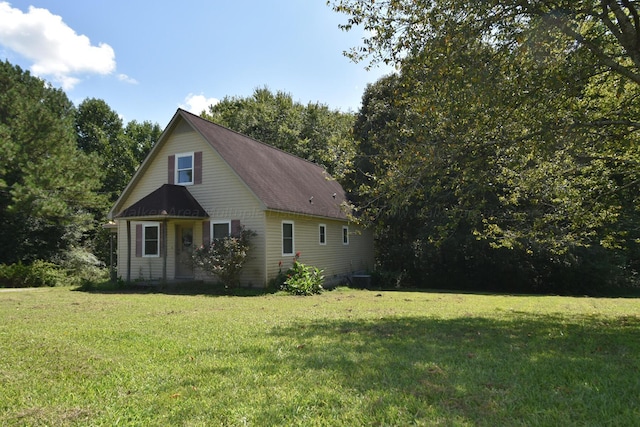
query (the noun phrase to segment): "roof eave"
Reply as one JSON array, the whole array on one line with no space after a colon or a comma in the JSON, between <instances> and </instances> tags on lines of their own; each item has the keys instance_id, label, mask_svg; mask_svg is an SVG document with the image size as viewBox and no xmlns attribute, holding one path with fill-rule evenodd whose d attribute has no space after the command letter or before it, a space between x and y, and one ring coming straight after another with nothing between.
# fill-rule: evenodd
<instances>
[{"instance_id":1,"label":"roof eave","mask_svg":"<svg viewBox=\"0 0 640 427\"><path fill-rule=\"evenodd\" d=\"M209 216L186 216L164 215L150 215L148 216L116 216L115 219L118 220L124 220L147 221L152 221L175 220L204 220L209 218Z\"/></svg>"},{"instance_id":2,"label":"roof eave","mask_svg":"<svg viewBox=\"0 0 640 427\"><path fill-rule=\"evenodd\" d=\"M335 216L315 214L303 212L298 212L287 210L272 208L267 208L266 211L275 213L283 215L283 216L292 217L314 218L341 221L349 222L349 218L347 214L341 217Z\"/></svg>"}]
</instances>

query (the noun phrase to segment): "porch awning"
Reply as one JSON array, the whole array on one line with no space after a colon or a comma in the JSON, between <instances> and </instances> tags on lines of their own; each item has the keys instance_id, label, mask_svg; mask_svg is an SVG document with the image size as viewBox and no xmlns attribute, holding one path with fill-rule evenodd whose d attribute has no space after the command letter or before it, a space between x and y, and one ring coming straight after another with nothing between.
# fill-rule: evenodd
<instances>
[{"instance_id":1,"label":"porch awning","mask_svg":"<svg viewBox=\"0 0 640 427\"><path fill-rule=\"evenodd\" d=\"M159 188L125 209L116 216L117 219L202 219L210 217L205 210L187 189L185 186L178 185L164 184Z\"/></svg>"}]
</instances>

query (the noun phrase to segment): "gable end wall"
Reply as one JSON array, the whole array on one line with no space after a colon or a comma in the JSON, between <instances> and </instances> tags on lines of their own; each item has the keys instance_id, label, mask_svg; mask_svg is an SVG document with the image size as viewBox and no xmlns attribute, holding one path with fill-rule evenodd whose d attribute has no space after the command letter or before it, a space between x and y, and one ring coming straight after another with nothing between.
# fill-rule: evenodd
<instances>
[{"instance_id":1,"label":"gable end wall","mask_svg":"<svg viewBox=\"0 0 640 427\"><path fill-rule=\"evenodd\" d=\"M257 233L252 242L251 258L243 269L242 284L261 286L266 283L265 262L265 231L264 211L262 205L221 158L202 137L184 122L180 121L155 154L125 200L121 204L122 208L129 206L168 182L168 157L177 153L192 152L202 152L202 183L186 187L211 217L207 220L240 220L241 224ZM132 237L131 279L158 279L162 277L162 258L145 258L135 257L135 236ZM119 223L118 254L118 275L126 280L127 252L126 221L122 220ZM175 231L174 222L169 221L167 228L167 277L170 281L175 275ZM194 226L194 248L202 245L202 220L189 221ZM203 274L197 274L196 279L215 280ZM135 233L135 222L132 220L132 233Z\"/></svg>"}]
</instances>

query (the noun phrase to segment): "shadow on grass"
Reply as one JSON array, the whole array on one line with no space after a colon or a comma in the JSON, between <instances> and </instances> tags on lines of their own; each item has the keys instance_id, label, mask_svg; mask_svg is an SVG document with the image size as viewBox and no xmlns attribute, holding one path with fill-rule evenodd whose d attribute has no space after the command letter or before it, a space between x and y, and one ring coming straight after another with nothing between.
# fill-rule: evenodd
<instances>
[{"instance_id":1,"label":"shadow on grass","mask_svg":"<svg viewBox=\"0 0 640 427\"><path fill-rule=\"evenodd\" d=\"M503 320L480 318L437 319L408 317L367 321L318 320L274 329L271 333L290 348L278 362L308 373L319 383L330 382L364 414L373 414L383 424L415 424L476 425L633 425L640 417L639 401L640 380L640 316L629 316L616 319L596 317L570 317L508 313Z\"/></svg>"},{"instance_id":2,"label":"shadow on grass","mask_svg":"<svg viewBox=\"0 0 640 427\"><path fill-rule=\"evenodd\" d=\"M349 286L352 288L373 291L395 292L393 291L405 292L428 293L446 293L459 294L482 295L502 295L525 296L562 296L581 297L604 298L640 298L640 287L636 286L604 288L598 291L587 294L582 294L566 292L536 292L497 290L468 289L463 287L457 288L453 286L449 288L430 288L406 287L363 286L365 287Z\"/></svg>"},{"instance_id":3,"label":"shadow on grass","mask_svg":"<svg viewBox=\"0 0 640 427\"><path fill-rule=\"evenodd\" d=\"M273 290L261 288L250 288L246 287L228 288L220 284L211 283L200 281L193 281L161 283L137 282L128 283L120 282L105 281L103 282L86 284L75 289L75 291L94 293L119 294L150 294L218 296L257 296L269 294L274 292Z\"/></svg>"}]
</instances>

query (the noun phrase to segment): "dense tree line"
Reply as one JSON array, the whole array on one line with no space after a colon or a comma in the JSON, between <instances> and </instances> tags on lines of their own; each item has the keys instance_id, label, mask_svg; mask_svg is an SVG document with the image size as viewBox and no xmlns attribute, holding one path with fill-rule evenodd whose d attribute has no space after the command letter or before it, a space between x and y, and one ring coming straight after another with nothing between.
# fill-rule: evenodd
<instances>
[{"instance_id":1,"label":"dense tree line","mask_svg":"<svg viewBox=\"0 0 640 427\"><path fill-rule=\"evenodd\" d=\"M104 261L108 259L108 246L105 233L100 226L105 220L107 212L161 132L158 124L130 122L125 127L118 116L103 100L87 99L76 108L62 90L53 87L19 67L5 61L0 63L0 234L5 242L0 248L0 264L24 263L28 264L36 260L59 261L70 251L77 250L99 254Z\"/></svg>"},{"instance_id":2,"label":"dense tree line","mask_svg":"<svg viewBox=\"0 0 640 427\"><path fill-rule=\"evenodd\" d=\"M378 225L379 259L384 269L396 271L416 285L583 292L632 283L638 267L638 186L639 74L640 28L635 2L613 1L461 1L435 0L376 2L365 0L334 1L333 8L350 16L344 28L362 24L371 33L362 46L350 52L352 58L394 63L400 71L367 88L354 132L361 145L351 183L369 220Z\"/></svg>"},{"instance_id":3,"label":"dense tree line","mask_svg":"<svg viewBox=\"0 0 640 427\"><path fill-rule=\"evenodd\" d=\"M0 65L0 206L0 233L4 241L0 248L0 263L28 262L38 259L50 259L80 241L93 225L91 211L105 205L96 192L102 178L102 171L92 166L97 161L96 157L78 149L74 131L75 109L63 91L51 87L29 73L3 61Z\"/></svg>"}]
</instances>

